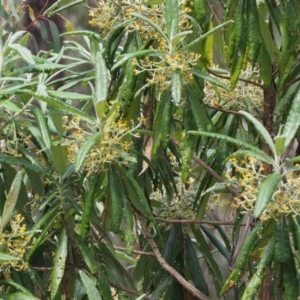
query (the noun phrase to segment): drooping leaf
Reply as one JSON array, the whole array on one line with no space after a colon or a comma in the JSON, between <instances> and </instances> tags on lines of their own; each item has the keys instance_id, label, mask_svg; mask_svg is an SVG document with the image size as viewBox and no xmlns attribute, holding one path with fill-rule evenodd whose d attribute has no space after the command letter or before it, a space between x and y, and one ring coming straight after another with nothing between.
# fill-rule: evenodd
<instances>
[{"instance_id":1,"label":"drooping leaf","mask_svg":"<svg viewBox=\"0 0 300 300\"><path fill-rule=\"evenodd\" d=\"M258 218L271 200L274 192L282 178L281 174L277 173L272 173L274 174L269 174L262 184L261 185L258 190L258 194L256 199L255 204L253 215L256 218Z\"/></svg>"}]
</instances>

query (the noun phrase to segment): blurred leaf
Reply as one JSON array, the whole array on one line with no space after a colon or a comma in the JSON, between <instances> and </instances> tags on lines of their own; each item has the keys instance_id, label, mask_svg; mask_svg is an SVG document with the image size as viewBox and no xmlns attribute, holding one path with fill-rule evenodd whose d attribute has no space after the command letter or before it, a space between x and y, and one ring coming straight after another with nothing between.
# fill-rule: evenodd
<instances>
[{"instance_id":1,"label":"blurred leaf","mask_svg":"<svg viewBox=\"0 0 300 300\"><path fill-rule=\"evenodd\" d=\"M55 299L55 298L57 294L65 272L65 265L68 252L68 239L65 228L63 228L60 235L59 239L59 243L55 253L53 271L52 269L51 276L51 296L50 294L51 299Z\"/></svg>"},{"instance_id":2,"label":"blurred leaf","mask_svg":"<svg viewBox=\"0 0 300 300\"><path fill-rule=\"evenodd\" d=\"M102 299L98 291L95 286L95 282L87 275L83 272L84 271L79 270L79 274L81 278L83 284L85 288L89 300L100 300Z\"/></svg>"},{"instance_id":3,"label":"blurred leaf","mask_svg":"<svg viewBox=\"0 0 300 300\"><path fill-rule=\"evenodd\" d=\"M17 203L21 187L22 179L22 175L21 171L18 171L13 181L8 194L3 208L3 212L0 221L0 233L2 233L6 226L8 224L12 217L13 212Z\"/></svg>"}]
</instances>

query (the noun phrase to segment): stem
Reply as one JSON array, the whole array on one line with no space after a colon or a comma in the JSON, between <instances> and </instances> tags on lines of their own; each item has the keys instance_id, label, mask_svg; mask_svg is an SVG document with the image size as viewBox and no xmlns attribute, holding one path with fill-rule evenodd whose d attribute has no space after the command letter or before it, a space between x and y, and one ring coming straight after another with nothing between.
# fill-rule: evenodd
<instances>
[{"instance_id":1,"label":"stem","mask_svg":"<svg viewBox=\"0 0 300 300\"><path fill-rule=\"evenodd\" d=\"M152 250L154 255L162 268L164 269L173 277L189 292L193 295L194 295L195 299L204 300L211 300L210 298L197 289L181 275L171 266L168 264L161 254L147 227L141 222L140 224L142 228L142 231L147 239Z\"/></svg>"}]
</instances>

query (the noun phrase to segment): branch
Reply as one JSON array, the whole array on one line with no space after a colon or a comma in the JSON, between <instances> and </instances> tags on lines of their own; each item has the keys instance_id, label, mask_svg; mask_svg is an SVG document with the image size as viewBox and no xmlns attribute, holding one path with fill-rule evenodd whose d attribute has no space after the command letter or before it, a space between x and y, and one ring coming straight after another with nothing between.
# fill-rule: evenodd
<instances>
[{"instance_id":1,"label":"branch","mask_svg":"<svg viewBox=\"0 0 300 300\"><path fill-rule=\"evenodd\" d=\"M124 287L113 282L109 281L108 280L109 285L116 288L117 289L127 292L127 293L138 297L142 296L143 295L139 293L126 287ZM144 296L143 300L144 299L149 300L154 300L153 298L148 296Z\"/></svg>"},{"instance_id":2,"label":"branch","mask_svg":"<svg viewBox=\"0 0 300 300\"><path fill-rule=\"evenodd\" d=\"M173 219L166 219L158 217L154 217L154 218L156 221L170 224L174 224L178 223L183 224L199 224L218 225L227 225L231 226L234 225L234 222L224 221L219 221L201 220L191 220ZM240 224L240 226L245 226L248 224Z\"/></svg>"},{"instance_id":3,"label":"branch","mask_svg":"<svg viewBox=\"0 0 300 300\"><path fill-rule=\"evenodd\" d=\"M211 175L219 182L223 183L224 181L221 176L220 176L211 168L205 162L195 155L192 156L193 160L201 166ZM243 197L233 188L229 185L225 185L225 188L236 197L241 198ZM170 138L170 139L174 144L180 148L180 143L175 138L171 137Z\"/></svg>"},{"instance_id":4,"label":"branch","mask_svg":"<svg viewBox=\"0 0 300 300\"><path fill-rule=\"evenodd\" d=\"M244 78L239 78L238 81L243 81L243 82L251 84L261 88L262 89L264 89L264 85L258 83L254 81L249 80ZM221 75L209 69L207 69L209 73L210 73L215 76L220 78L230 80L230 76Z\"/></svg>"},{"instance_id":5,"label":"branch","mask_svg":"<svg viewBox=\"0 0 300 300\"><path fill-rule=\"evenodd\" d=\"M151 252L147 252L136 250L134 250L133 253L138 255L149 256L153 256L155 255ZM113 245L114 249L117 250L125 252L128 250L124 247L118 246Z\"/></svg>"},{"instance_id":6,"label":"branch","mask_svg":"<svg viewBox=\"0 0 300 300\"><path fill-rule=\"evenodd\" d=\"M94 227L92 223L90 223L90 226L92 230L97 238L97 242L100 242L106 245L108 244L105 242L107 241L103 240L103 238L99 233L95 227ZM155 255L151 252L147 252L136 250L134 250L133 253L139 255L149 256L153 256ZM113 248L116 250L124 251L125 252L127 251L125 247L122 247L113 245Z\"/></svg>"},{"instance_id":7,"label":"branch","mask_svg":"<svg viewBox=\"0 0 300 300\"><path fill-rule=\"evenodd\" d=\"M224 109L217 107L212 106L207 104L205 104L205 106L211 109L223 112L230 114L241 115L238 111Z\"/></svg>"},{"instance_id":8,"label":"branch","mask_svg":"<svg viewBox=\"0 0 300 300\"><path fill-rule=\"evenodd\" d=\"M167 263L161 254L147 227L142 223L144 222L140 222L141 227L144 234L145 235L154 254L154 255L161 266L164 269L173 277L188 291L193 295L194 295L196 299L203 300L211 300L210 298L197 289L190 283L171 266Z\"/></svg>"}]
</instances>

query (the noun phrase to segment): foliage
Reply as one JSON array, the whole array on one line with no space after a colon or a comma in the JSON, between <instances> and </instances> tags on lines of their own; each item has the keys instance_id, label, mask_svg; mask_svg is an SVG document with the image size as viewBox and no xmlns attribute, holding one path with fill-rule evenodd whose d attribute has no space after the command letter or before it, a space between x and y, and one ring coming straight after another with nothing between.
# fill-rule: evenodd
<instances>
[{"instance_id":1,"label":"foliage","mask_svg":"<svg viewBox=\"0 0 300 300\"><path fill-rule=\"evenodd\" d=\"M246 0L214 1L214 6L203 0L99 1L98 8L90 9L90 22L100 33L82 30L73 32L67 19L63 47L57 48L59 37L52 24L50 50L32 54L26 47L31 36L25 31L16 29L22 13L21 5L15 6L13 1L4 1L0 17L0 117L1 148L0 205L0 282L2 299L231 299L252 299L277 296L286 299L296 299L298 295L300 266L299 147L294 150L298 143L300 119L299 62L299 39L300 5L295 1L258 1ZM43 16L31 16L33 23L84 2L61 0L45 11ZM86 92L73 92L75 86L84 86ZM47 36L42 25L42 36Z\"/></svg>"}]
</instances>

